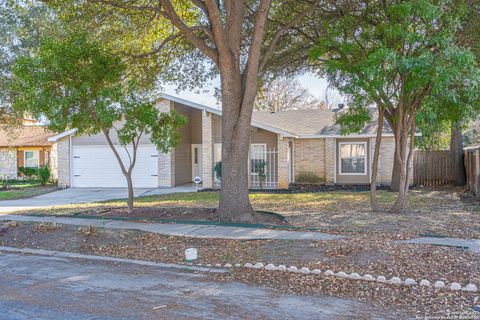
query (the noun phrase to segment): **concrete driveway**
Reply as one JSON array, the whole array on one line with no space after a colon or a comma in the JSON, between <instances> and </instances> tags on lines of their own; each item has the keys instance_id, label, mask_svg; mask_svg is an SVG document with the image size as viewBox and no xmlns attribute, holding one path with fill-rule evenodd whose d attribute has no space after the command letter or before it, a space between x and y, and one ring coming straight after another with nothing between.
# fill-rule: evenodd
<instances>
[{"instance_id":1,"label":"concrete driveway","mask_svg":"<svg viewBox=\"0 0 480 320\"><path fill-rule=\"evenodd\" d=\"M212 280L204 273L181 272L175 269L142 266L131 264L78 259L0 253L0 318L13 320L42 319L100 320L133 319L302 319L397 319L386 311L355 300L334 297L293 295L262 287L233 282L217 282Z\"/></svg>"},{"instance_id":2,"label":"concrete driveway","mask_svg":"<svg viewBox=\"0 0 480 320\"><path fill-rule=\"evenodd\" d=\"M60 190L26 199L0 201L0 213L12 212L29 209L35 209L61 205L84 203L102 201L116 199L122 199L127 197L127 188L68 188L70 189ZM134 192L136 197L151 195L167 194L181 192L191 192L195 191L195 187L188 185L171 188L139 189L135 189Z\"/></svg>"}]
</instances>

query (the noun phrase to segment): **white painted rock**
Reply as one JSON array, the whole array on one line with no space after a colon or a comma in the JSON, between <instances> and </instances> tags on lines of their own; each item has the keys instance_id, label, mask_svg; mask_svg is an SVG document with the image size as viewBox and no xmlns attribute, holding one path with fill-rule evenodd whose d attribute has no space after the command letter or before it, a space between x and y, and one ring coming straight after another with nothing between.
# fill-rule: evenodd
<instances>
[{"instance_id":1,"label":"white painted rock","mask_svg":"<svg viewBox=\"0 0 480 320\"><path fill-rule=\"evenodd\" d=\"M246 268L253 268L253 265L251 263L247 263L243 266Z\"/></svg>"},{"instance_id":2,"label":"white painted rock","mask_svg":"<svg viewBox=\"0 0 480 320\"><path fill-rule=\"evenodd\" d=\"M445 283L442 281L437 281L434 283L434 287L438 289L440 289L445 288Z\"/></svg>"},{"instance_id":3,"label":"white painted rock","mask_svg":"<svg viewBox=\"0 0 480 320\"><path fill-rule=\"evenodd\" d=\"M478 290L476 285L469 283L471 284L467 284L462 290L472 292L477 292L477 290Z\"/></svg>"},{"instance_id":4,"label":"white painted rock","mask_svg":"<svg viewBox=\"0 0 480 320\"><path fill-rule=\"evenodd\" d=\"M287 267L284 265L279 265L277 268L278 271L287 271Z\"/></svg>"},{"instance_id":5,"label":"white painted rock","mask_svg":"<svg viewBox=\"0 0 480 320\"><path fill-rule=\"evenodd\" d=\"M313 274L317 275L321 274L321 270L319 269L314 269L310 272Z\"/></svg>"},{"instance_id":6,"label":"white painted rock","mask_svg":"<svg viewBox=\"0 0 480 320\"><path fill-rule=\"evenodd\" d=\"M421 286L425 286L429 287L431 285L430 281L426 280L427 279L422 279L419 284Z\"/></svg>"},{"instance_id":7,"label":"white painted rock","mask_svg":"<svg viewBox=\"0 0 480 320\"><path fill-rule=\"evenodd\" d=\"M345 278L349 276L344 272L341 271L336 274L338 277Z\"/></svg>"},{"instance_id":8,"label":"white painted rock","mask_svg":"<svg viewBox=\"0 0 480 320\"><path fill-rule=\"evenodd\" d=\"M402 283L401 279L398 277L392 277L389 281L390 284L399 285Z\"/></svg>"},{"instance_id":9,"label":"white painted rock","mask_svg":"<svg viewBox=\"0 0 480 320\"><path fill-rule=\"evenodd\" d=\"M363 280L370 281L374 281L375 279L372 275L368 274L366 274L363 276Z\"/></svg>"},{"instance_id":10,"label":"white painted rock","mask_svg":"<svg viewBox=\"0 0 480 320\"><path fill-rule=\"evenodd\" d=\"M223 266L226 268L230 268L233 266L229 263L228 263Z\"/></svg>"},{"instance_id":11,"label":"white painted rock","mask_svg":"<svg viewBox=\"0 0 480 320\"><path fill-rule=\"evenodd\" d=\"M222 267L222 265L220 264L215 264L215 267Z\"/></svg>"},{"instance_id":12,"label":"white painted rock","mask_svg":"<svg viewBox=\"0 0 480 320\"><path fill-rule=\"evenodd\" d=\"M348 277L353 280L359 280L363 278L357 273L351 273Z\"/></svg>"},{"instance_id":13,"label":"white painted rock","mask_svg":"<svg viewBox=\"0 0 480 320\"><path fill-rule=\"evenodd\" d=\"M378 276L376 279L376 281L381 283L385 283L387 282L386 277L382 276Z\"/></svg>"},{"instance_id":14,"label":"white painted rock","mask_svg":"<svg viewBox=\"0 0 480 320\"><path fill-rule=\"evenodd\" d=\"M333 276L334 274L335 273L331 270L327 270L323 273L327 276Z\"/></svg>"},{"instance_id":15,"label":"white painted rock","mask_svg":"<svg viewBox=\"0 0 480 320\"><path fill-rule=\"evenodd\" d=\"M253 267L255 269L260 269L264 268L264 264L260 262L256 263Z\"/></svg>"},{"instance_id":16,"label":"white painted rock","mask_svg":"<svg viewBox=\"0 0 480 320\"><path fill-rule=\"evenodd\" d=\"M454 282L450 284L450 290L457 291L462 289L462 287L459 283L455 282Z\"/></svg>"},{"instance_id":17,"label":"white painted rock","mask_svg":"<svg viewBox=\"0 0 480 320\"><path fill-rule=\"evenodd\" d=\"M206 264L206 267L211 267L213 265L209 264Z\"/></svg>"},{"instance_id":18,"label":"white painted rock","mask_svg":"<svg viewBox=\"0 0 480 320\"><path fill-rule=\"evenodd\" d=\"M298 268L295 266L291 266L286 270L289 272L294 273L298 273Z\"/></svg>"},{"instance_id":19,"label":"white painted rock","mask_svg":"<svg viewBox=\"0 0 480 320\"><path fill-rule=\"evenodd\" d=\"M202 265L201 263L199 263L195 265L199 266L203 266Z\"/></svg>"},{"instance_id":20,"label":"white painted rock","mask_svg":"<svg viewBox=\"0 0 480 320\"><path fill-rule=\"evenodd\" d=\"M302 267L300 270L300 273L305 274L310 274L310 269L306 267Z\"/></svg>"},{"instance_id":21,"label":"white painted rock","mask_svg":"<svg viewBox=\"0 0 480 320\"><path fill-rule=\"evenodd\" d=\"M235 266L236 267L241 267L241 264L240 263L236 263Z\"/></svg>"},{"instance_id":22,"label":"white painted rock","mask_svg":"<svg viewBox=\"0 0 480 320\"><path fill-rule=\"evenodd\" d=\"M278 268L274 266L276 265L271 264L267 264L265 267L265 270L272 271L278 270L276 269Z\"/></svg>"},{"instance_id":23,"label":"white painted rock","mask_svg":"<svg viewBox=\"0 0 480 320\"><path fill-rule=\"evenodd\" d=\"M414 279L410 278L406 278L408 279L405 279L404 284L408 286L412 286L417 284L417 283Z\"/></svg>"}]
</instances>

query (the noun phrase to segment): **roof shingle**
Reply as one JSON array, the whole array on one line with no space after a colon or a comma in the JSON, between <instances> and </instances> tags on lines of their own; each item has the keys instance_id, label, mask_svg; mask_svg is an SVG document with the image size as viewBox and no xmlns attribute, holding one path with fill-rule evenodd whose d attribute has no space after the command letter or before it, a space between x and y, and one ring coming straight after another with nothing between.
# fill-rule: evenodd
<instances>
[{"instance_id":1,"label":"roof shingle","mask_svg":"<svg viewBox=\"0 0 480 320\"><path fill-rule=\"evenodd\" d=\"M24 126L16 128L9 130L0 129L0 147L11 147L34 146L49 146L53 143L48 142L48 138L55 135L53 132L47 130L45 126Z\"/></svg>"},{"instance_id":2,"label":"roof shingle","mask_svg":"<svg viewBox=\"0 0 480 320\"><path fill-rule=\"evenodd\" d=\"M253 112L253 120L289 132L298 136L306 136L329 135L336 136L341 135L340 126L335 124L335 118L338 113L336 110L328 109L319 109L315 110L289 110L272 113L268 112ZM377 126L378 113L372 109L372 121L364 127L362 131L356 134L363 135L375 135ZM387 123L385 123L383 133L393 133Z\"/></svg>"}]
</instances>

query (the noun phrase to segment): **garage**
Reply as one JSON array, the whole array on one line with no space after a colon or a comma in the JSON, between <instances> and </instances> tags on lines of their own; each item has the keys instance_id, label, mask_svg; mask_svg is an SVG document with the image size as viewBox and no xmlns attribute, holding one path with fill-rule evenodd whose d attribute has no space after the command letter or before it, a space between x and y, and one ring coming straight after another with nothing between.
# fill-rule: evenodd
<instances>
[{"instance_id":1,"label":"garage","mask_svg":"<svg viewBox=\"0 0 480 320\"><path fill-rule=\"evenodd\" d=\"M74 145L72 149L72 186L75 187L127 188L126 180L114 155L112 150L108 145L86 146L82 145L76 146ZM137 160L132 175L134 188L156 188L158 185L158 151L154 145L140 145L137 151ZM119 146L117 149L122 158L123 163L129 164L129 158L125 149Z\"/></svg>"}]
</instances>

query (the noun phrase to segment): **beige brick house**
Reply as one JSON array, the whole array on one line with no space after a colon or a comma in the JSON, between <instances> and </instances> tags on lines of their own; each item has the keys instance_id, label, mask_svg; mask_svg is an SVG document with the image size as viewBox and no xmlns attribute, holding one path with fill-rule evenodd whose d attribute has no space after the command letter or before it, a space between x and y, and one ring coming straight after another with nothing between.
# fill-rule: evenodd
<instances>
[{"instance_id":1,"label":"beige brick house","mask_svg":"<svg viewBox=\"0 0 480 320\"><path fill-rule=\"evenodd\" d=\"M335 125L335 110L310 110L308 111L286 111L274 113L254 112L252 123L250 159L250 179L252 188L287 188L291 182L309 182L333 184L369 184L371 177L371 161L373 154L376 119L360 133L355 135L341 136L339 127ZM133 173L134 187L141 188L170 187L192 183L196 176L201 177L204 189L220 187L221 179L214 168L221 159L221 110L202 105L170 95L163 95L157 104L161 111L175 110L189 119L187 125L181 128L181 141L177 147L167 154L159 152L146 138L142 140L138 153L138 160ZM90 136L77 136L74 130L70 130L48 139L57 144L56 148L58 163L58 181L60 186L87 187L125 187L125 181L109 147L101 134ZM394 138L387 126L383 136L379 168L379 183L389 185L393 161ZM123 154L124 161L128 161L126 153L116 141L119 152Z\"/></svg>"}]
</instances>

